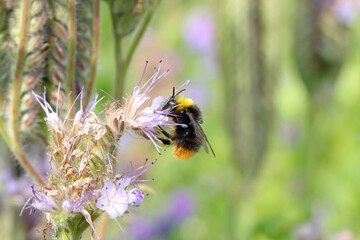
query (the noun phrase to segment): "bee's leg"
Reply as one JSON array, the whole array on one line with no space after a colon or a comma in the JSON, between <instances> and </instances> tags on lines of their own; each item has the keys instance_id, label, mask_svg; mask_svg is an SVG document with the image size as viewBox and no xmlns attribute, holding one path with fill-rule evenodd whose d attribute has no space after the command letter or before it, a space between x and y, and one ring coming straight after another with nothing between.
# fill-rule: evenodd
<instances>
[{"instance_id":1,"label":"bee's leg","mask_svg":"<svg viewBox=\"0 0 360 240\"><path fill-rule=\"evenodd\" d=\"M171 139L171 135L167 132L160 126L159 125L159 129L160 129L162 134L168 138Z\"/></svg>"},{"instance_id":2,"label":"bee's leg","mask_svg":"<svg viewBox=\"0 0 360 240\"><path fill-rule=\"evenodd\" d=\"M172 143L169 139L159 138L158 138L161 142L163 144L167 145L171 145Z\"/></svg>"},{"instance_id":3,"label":"bee's leg","mask_svg":"<svg viewBox=\"0 0 360 240\"><path fill-rule=\"evenodd\" d=\"M171 139L171 135L167 132L161 127L159 125L159 128L162 134L167 138L169 139L162 138L158 138L162 143L166 145L170 145L172 144Z\"/></svg>"}]
</instances>

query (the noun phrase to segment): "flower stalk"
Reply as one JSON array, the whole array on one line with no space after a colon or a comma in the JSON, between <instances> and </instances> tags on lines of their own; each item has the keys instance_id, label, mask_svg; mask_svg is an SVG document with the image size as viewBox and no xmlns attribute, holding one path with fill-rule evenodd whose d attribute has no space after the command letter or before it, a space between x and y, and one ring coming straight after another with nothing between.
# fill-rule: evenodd
<instances>
[{"instance_id":1,"label":"flower stalk","mask_svg":"<svg viewBox=\"0 0 360 240\"><path fill-rule=\"evenodd\" d=\"M85 106L89 103L93 87L95 80L96 75L96 71L98 56L99 47L100 31L100 0L95 0L94 6L93 27L93 37L92 48L91 65L89 81L86 89L85 100Z\"/></svg>"},{"instance_id":2,"label":"flower stalk","mask_svg":"<svg viewBox=\"0 0 360 240\"><path fill-rule=\"evenodd\" d=\"M68 26L69 30L68 60L67 70L67 74L68 78L67 81L68 87L68 91L75 93L76 93L75 88L75 77L76 55L76 38L77 40L76 31L76 15L75 0L69 0L68 6L69 18ZM75 94L71 94L73 95L70 95L70 99L69 103L70 103L74 102L74 98ZM73 109L71 112L70 110L70 118L73 118L75 113Z\"/></svg>"},{"instance_id":3,"label":"flower stalk","mask_svg":"<svg viewBox=\"0 0 360 240\"><path fill-rule=\"evenodd\" d=\"M124 32L120 31L119 32L120 24L118 20L118 16L114 13L112 15L113 29L115 41L115 59L117 68L116 69L115 90L114 95L116 99L120 99L123 95L125 80L128 69L132 58L137 47L155 12L160 1L161 0L152 0L142 23L139 29L136 33L128 51L124 57L124 51L122 47L123 41L124 36L125 38ZM136 11L136 5L133 10Z\"/></svg>"},{"instance_id":4,"label":"flower stalk","mask_svg":"<svg viewBox=\"0 0 360 240\"><path fill-rule=\"evenodd\" d=\"M12 126L13 144L10 142L8 143L19 162L24 168L34 179L38 184L43 185L44 183L39 173L37 172L23 152L20 134L19 122L20 114L19 108L20 104L20 91L22 79L22 72L25 56L25 51L27 35L27 30L29 15L30 0L24 0L22 10L22 15L20 31L20 40L19 44L17 61L13 83L12 99L12 103L11 107L12 111ZM2 134L5 136L8 134L4 133Z\"/></svg>"}]
</instances>

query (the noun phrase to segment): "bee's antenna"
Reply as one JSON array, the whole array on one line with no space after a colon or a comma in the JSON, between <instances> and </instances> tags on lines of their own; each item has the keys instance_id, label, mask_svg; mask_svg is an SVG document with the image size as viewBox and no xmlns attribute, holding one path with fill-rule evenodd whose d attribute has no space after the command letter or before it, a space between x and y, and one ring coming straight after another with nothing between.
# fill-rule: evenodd
<instances>
[{"instance_id":1,"label":"bee's antenna","mask_svg":"<svg viewBox=\"0 0 360 240\"><path fill-rule=\"evenodd\" d=\"M178 88L176 89L180 89L184 87L189 85L191 81L189 80L188 80ZM176 91L176 90L175 89L175 91Z\"/></svg>"},{"instance_id":2,"label":"bee's antenna","mask_svg":"<svg viewBox=\"0 0 360 240\"><path fill-rule=\"evenodd\" d=\"M173 93L172 97L175 97L175 87L173 87Z\"/></svg>"},{"instance_id":3,"label":"bee's antenna","mask_svg":"<svg viewBox=\"0 0 360 240\"><path fill-rule=\"evenodd\" d=\"M182 90L178 92L175 96L179 95L180 93L186 91L186 89L182 89Z\"/></svg>"}]
</instances>

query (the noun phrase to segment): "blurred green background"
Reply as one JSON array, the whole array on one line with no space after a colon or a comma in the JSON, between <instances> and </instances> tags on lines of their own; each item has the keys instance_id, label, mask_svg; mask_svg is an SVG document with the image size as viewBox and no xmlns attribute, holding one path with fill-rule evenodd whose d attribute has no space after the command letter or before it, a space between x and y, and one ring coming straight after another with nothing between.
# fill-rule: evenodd
<instances>
[{"instance_id":1,"label":"blurred green background","mask_svg":"<svg viewBox=\"0 0 360 240\"><path fill-rule=\"evenodd\" d=\"M203 149L192 159L181 161L174 159L171 146L159 156L151 144L144 140L125 138L123 145L123 161L142 163L145 158L158 159L157 163L143 178L156 178L144 188L149 194L136 212L119 220L126 233L121 232L115 222L107 221L105 239L251 239L259 240L278 239L356 239L360 234L360 98L360 20L357 16L360 10L360 2L356 0L275 0L271 1L247 0L205 1L174 0L161 2L132 60L126 83L126 93L130 93L141 77L146 60L150 61L147 74L163 59L163 69L171 69L170 75L163 80L153 94L165 96L171 93L173 86L179 86L188 79L192 81L184 95L193 98L202 110L204 121L203 127L216 154L216 158L205 153ZM94 93L103 90L112 94L114 89L115 68L111 19L107 5L102 3L101 16L100 54ZM104 221L104 217L96 222L98 230Z\"/></svg>"},{"instance_id":2,"label":"blurred green background","mask_svg":"<svg viewBox=\"0 0 360 240\"><path fill-rule=\"evenodd\" d=\"M144 239L353 239L359 235L359 169L359 126L360 52L360 20L356 18L359 8L359 1L280 1L177 1L162 2L133 59L127 83L128 93L138 80L147 59L153 67L162 59L166 68L170 68L172 72L161 84L160 94L166 97L173 85L178 86L188 79L193 80L185 95L196 100L204 115L204 128L216 153L216 159L201 150L194 158L186 161L177 161L171 154L171 148L160 156L146 152L138 153L136 158L141 159L151 156L160 160L148 175L156 180L149 184L155 191L149 195L134 219L124 218L124 225L131 225L131 232L126 234L127 238ZM107 16L107 9L103 9L101 44L97 87L111 92L114 73L111 38L110 20ZM185 202L186 214L177 220L170 209L177 205L176 197ZM142 144L150 149L149 143L143 143L132 140L133 148L127 149L129 159L134 159L133 152ZM195 30L199 37L192 35Z\"/></svg>"}]
</instances>

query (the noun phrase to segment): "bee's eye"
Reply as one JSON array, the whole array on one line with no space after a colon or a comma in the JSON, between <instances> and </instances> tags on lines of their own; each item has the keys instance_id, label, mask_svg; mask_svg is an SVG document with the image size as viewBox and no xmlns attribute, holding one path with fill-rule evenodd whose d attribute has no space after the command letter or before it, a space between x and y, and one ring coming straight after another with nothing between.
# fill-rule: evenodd
<instances>
[{"instance_id":1,"label":"bee's eye","mask_svg":"<svg viewBox=\"0 0 360 240\"><path fill-rule=\"evenodd\" d=\"M176 101L175 100L171 100L167 103L170 105L175 105L176 103Z\"/></svg>"}]
</instances>

